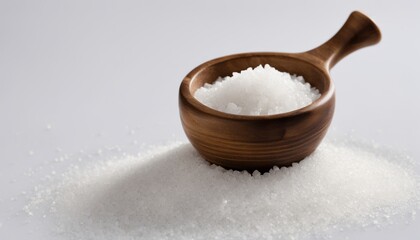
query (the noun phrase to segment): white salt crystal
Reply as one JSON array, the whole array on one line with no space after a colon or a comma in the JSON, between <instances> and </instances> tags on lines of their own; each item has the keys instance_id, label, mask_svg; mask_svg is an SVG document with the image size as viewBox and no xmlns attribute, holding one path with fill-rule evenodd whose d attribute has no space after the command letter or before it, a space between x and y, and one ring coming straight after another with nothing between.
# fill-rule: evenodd
<instances>
[{"instance_id":1,"label":"white salt crystal","mask_svg":"<svg viewBox=\"0 0 420 240\"><path fill-rule=\"evenodd\" d=\"M411 169L405 158L398 154L358 142L330 140L322 143L315 153L289 168L274 167L270 172L262 174L257 171L252 173L227 170L214 165L210 165L202 159L190 144L180 143L154 149L147 153L105 161L101 160L81 167L74 166L60 178L52 180L52 186L40 188L30 204L24 209L30 214L47 215L67 239L301 239L308 236L321 236L327 232L343 230L353 227L381 226L390 223L389 219L412 214L419 206L419 178Z\"/></svg>"},{"instance_id":2,"label":"white salt crystal","mask_svg":"<svg viewBox=\"0 0 420 240\"><path fill-rule=\"evenodd\" d=\"M217 81L212 84L206 84L194 93L194 97L207 106L216 110L228 113L242 115L268 115L289 112L307 106L320 97L320 93L317 89L310 86L301 76L291 75L285 72L281 72L266 64L264 67L260 65L254 69L250 68L223 78L220 77Z\"/></svg>"}]
</instances>

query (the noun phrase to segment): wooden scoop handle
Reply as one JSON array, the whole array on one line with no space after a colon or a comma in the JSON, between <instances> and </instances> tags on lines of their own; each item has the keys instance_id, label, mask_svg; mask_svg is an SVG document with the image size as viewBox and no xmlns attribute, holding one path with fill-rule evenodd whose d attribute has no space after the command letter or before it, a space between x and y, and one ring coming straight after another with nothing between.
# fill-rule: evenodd
<instances>
[{"instance_id":1,"label":"wooden scoop handle","mask_svg":"<svg viewBox=\"0 0 420 240\"><path fill-rule=\"evenodd\" d=\"M315 56L318 59L320 64L324 66L327 70L331 69L336 63L349 54L361 48L375 44L379 42L381 38L381 32L375 23L368 17L362 13L357 11L353 11L345 23L337 33L330 39L322 45L305 53Z\"/></svg>"}]
</instances>

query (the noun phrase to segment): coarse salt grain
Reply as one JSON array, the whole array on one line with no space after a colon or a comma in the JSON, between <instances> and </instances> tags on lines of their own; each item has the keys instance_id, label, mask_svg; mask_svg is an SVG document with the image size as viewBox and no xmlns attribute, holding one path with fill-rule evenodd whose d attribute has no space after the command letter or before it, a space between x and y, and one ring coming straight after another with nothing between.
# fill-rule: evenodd
<instances>
[{"instance_id":1,"label":"coarse salt grain","mask_svg":"<svg viewBox=\"0 0 420 240\"><path fill-rule=\"evenodd\" d=\"M319 91L304 80L302 76L292 75L286 72L281 72L267 64L264 67L261 65L253 69L249 68L238 73L233 73L232 76L220 77L212 84L207 83L202 87L196 90L194 97L205 105L216 110L228 113L242 115L270 115L288 112L305 107L320 97Z\"/></svg>"},{"instance_id":2,"label":"coarse salt grain","mask_svg":"<svg viewBox=\"0 0 420 240\"><path fill-rule=\"evenodd\" d=\"M312 155L288 168L275 167L266 174L233 171L210 165L202 159L190 144L178 143L154 149L145 154L95 162L82 167L74 167L51 185L38 190L31 203L24 208L31 214L47 215L57 226L57 231L67 239L299 239L309 236L322 236L328 232L355 226L383 225L391 222L394 217L412 213L419 208L419 179L410 169L405 156L356 141L326 140Z\"/></svg>"}]
</instances>

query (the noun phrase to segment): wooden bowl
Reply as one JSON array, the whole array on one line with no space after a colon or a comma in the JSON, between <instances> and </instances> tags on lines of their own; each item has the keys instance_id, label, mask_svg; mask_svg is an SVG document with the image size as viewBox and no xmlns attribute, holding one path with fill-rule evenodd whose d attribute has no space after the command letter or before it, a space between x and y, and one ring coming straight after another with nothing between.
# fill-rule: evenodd
<instances>
[{"instance_id":1,"label":"wooden bowl","mask_svg":"<svg viewBox=\"0 0 420 240\"><path fill-rule=\"evenodd\" d=\"M265 171L275 166L289 166L294 162L300 161L313 152L321 142L327 131L333 117L335 102L335 94L334 85L330 78L329 71L339 60L357 49L378 43L382 37L380 31L373 21L362 13L356 11L351 14L341 29L329 40L318 48L302 53L282 53L268 52L236 54L215 59L204 63L192 70L182 81L179 93L179 106L181 121L185 132L191 143L207 161L229 169L246 170L251 171L256 170ZM261 116L250 116L229 114L212 109L204 105L193 97L194 92L206 83L212 83L220 76L224 77L251 67L256 67L261 64L268 64L279 70L303 76L305 80L320 91L321 97L306 107L286 113Z\"/></svg>"}]
</instances>

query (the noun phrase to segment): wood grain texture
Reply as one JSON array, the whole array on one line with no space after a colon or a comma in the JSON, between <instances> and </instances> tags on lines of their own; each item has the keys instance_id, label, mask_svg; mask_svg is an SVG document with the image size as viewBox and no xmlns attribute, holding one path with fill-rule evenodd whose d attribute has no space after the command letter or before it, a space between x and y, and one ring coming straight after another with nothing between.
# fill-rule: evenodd
<instances>
[{"instance_id":1,"label":"wood grain texture","mask_svg":"<svg viewBox=\"0 0 420 240\"><path fill-rule=\"evenodd\" d=\"M313 152L326 134L333 117L335 102L335 94L334 85L330 78L329 71L339 60L357 49L377 43L380 39L380 31L371 19L359 12L353 12L338 33L324 44L319 47L304 53L275 53L269 52L236 54L215 59L202 64L190 72L182 81L179 94L179 107L181 120L185 133L192 144L207 161L231 169L246 170L251 171L256 170L265 171L274 166L289 166L293 163L301 160ZM256 67L261 64L268 64L279 70L303 76L307 82L319 89L321 97L308 106L294 111L275 115L257 116L234 115L217 111L202 104L193 97L194 92L206 83L212 83L220 76L227 76L250 67Z\"/></svg>"}]
</instances>

